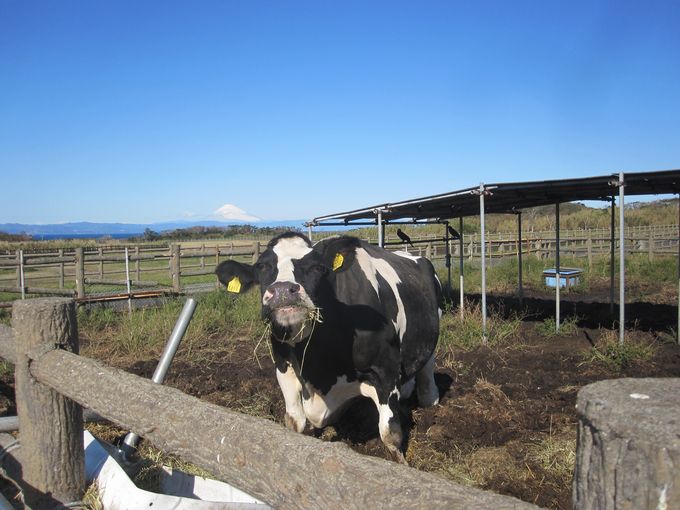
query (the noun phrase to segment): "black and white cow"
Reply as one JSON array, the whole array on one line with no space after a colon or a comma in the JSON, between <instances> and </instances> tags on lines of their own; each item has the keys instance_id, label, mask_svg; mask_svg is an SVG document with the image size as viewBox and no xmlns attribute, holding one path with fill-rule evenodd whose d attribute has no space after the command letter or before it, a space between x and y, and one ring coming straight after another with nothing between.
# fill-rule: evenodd
<instances>
[{"instance_id":1,"label":"black and white cow","mask_svg":"<svg viewBox=\"0 0 680 510\"><path fill-rule=\"evenodd\" d=\"M332 422L353 398L363 396L373 399L379 413L379 431L382 440L395 460L404 462L398 400L409 396L416 386L419 405L428 406L438 403L438 392L433 376L434 356L439 330L441 288L431 263L426 259L399 252L393 253L351 237L339 237L323 240L313 246L305 235L289 232L272 239L254 266L226 260L215 269L219 280L232 292L241 293L259 282L262 298L262 316L271 326L271 340L278 381L284 397L286 410L285 425L291 429L302 433L308 420L315 428L321 428Z\"/></svg>"}]
</instances>

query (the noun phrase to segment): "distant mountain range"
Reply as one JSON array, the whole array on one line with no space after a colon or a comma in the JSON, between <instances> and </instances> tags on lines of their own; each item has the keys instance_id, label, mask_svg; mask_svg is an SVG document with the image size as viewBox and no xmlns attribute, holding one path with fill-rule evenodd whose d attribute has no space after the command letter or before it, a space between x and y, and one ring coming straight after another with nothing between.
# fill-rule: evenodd
<instances>
[{"instance_id":1,"label":"distant mountain range","mask_svg":"<svg viewBox=\"0 0 680 510\"><path fill-rule=\"evenodd\" d=\"M66 237L70 236L81 237L111 236L120 237L126 235L142 234L147 228L156 232L160 232L197 226L214 227L227 227L231 225L241 225L248 224L257 227L284 227L303 228L304 220L264 221L257 222L229 221L224 222L211 220L199 221L178 220L177 221L143 224L113 223L78 222L54 224L31 224L9 223L0 224L0 232L11 234L26 234L36 237L44 236L55 237Z\"/></svg>"}]
</instances>

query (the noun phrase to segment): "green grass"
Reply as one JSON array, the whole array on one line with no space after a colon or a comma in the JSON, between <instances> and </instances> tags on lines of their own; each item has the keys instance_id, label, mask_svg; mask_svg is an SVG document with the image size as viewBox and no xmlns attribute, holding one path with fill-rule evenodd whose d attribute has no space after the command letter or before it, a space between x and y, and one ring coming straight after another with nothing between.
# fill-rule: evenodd
<instances>
[{"instance_id":1,"label":"green grass","mask_svg":"<svg viewBox=\"0 0 680 510\"><path fill-rule=\"evenodd\" d=\"M652 359L657 349L656 345L651 342L635 338L631 335L625 335L623 344L619 342L619 334L617 330L603 330L597 345L587 352L583 354L583 359L585 363L601 363L606 365L613 370L620 371L634 364L641 363Z\"/></svg>"},{"instance_id":2,"label":"green grass","mask_svg":"<svg viewBox=\"0 0 680 510\"><path fill-rule=\"evenodd\" d=\"M89 339L89 349L102 348L114 354L142 356L158 352L165 344L179 316L185 301L184 299L170 299L164 306L128 312L117 312L101 306L88 311L81 310L78 317L79 331ZM223 291L214 291L196 296L197 304L195 312L182 343L182 350L185 355L191 356L197 347L207 344L212 340L230 338L236 335L259 337L264 329L260 316L258 292L250 292L237 298Z\"/></svg>"},{"instance_id":3,"label":"green grass","mask_svg":"<svg viewBox=\"0 0 680 510\"><path fill-rule=\"evenodd\" d=\"M469 350L483 344L483 332L481 306L466 301L462 319L458 309L454 310L448 309L443 313L440 326L440 334L438 349L444 353L459 349ZM491 310L487 317L487 345L492 346L504 346L517 343L521 340L519 334L522 319L518 314L505 319L499 310Z\"/></svg>"},{"instance_id":4,"label":"green grass","mask_svg":"<svg viewBox=\"0 0 680 510\"><path fill-rule=\"evenodd\" d=\"M560 327L558 332L556 325L556 319L552 316L537 324L535 330L541 336L547 338L553 338L565 336L573 336L578 330L578 317L571 317L563 318L560 323Z\"/></svg>"}]
</instances>

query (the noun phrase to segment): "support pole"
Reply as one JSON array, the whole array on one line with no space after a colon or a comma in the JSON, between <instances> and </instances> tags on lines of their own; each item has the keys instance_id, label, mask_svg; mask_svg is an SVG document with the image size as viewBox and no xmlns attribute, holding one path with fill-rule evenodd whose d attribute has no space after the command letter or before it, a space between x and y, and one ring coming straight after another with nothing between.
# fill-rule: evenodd
<instances>
[{"instance_id":1,"label":"support pole","mask_svg":"<svg viewBox=\"0 0 680 510\"><path fill-rule=\"evenodd\" d=\"M17 356L15 368L15 379L17 410L20 426L22 471L22 487L27 507L40 510L45 509L61 508L63 503L69 503L80 500L85 488L82 408L76 403L36 380L30 370L33 359L58 348L78 353L78 342L75 307L73 299L57 298L39 298L14 303L12 321L17 340Z\"/></svg>"},{"instance_id":2,"label":"support pole","mask_svg":"<svg viewBox=\"0 0 680 510\"><path fill-rule=\"evenodd\" d=\"M624 173L620 171L619 178L619 233L620 243L619 280L619 343L623 346L625 327L625 234L624 211Z\"/></svg>"},{"instance_id":3,"label":"support pole","mask_svg":"<svg viewBox=\"0 0 680 510\"><path fill-rule=\"evenodd\" d=\"M449 223L447 220L444 224L445 236L445 244L446 242L445 251L445 264L447 269L448 277L448 285L449 289L452 289L451 276L451 259L450 240L449 231L448 226L449 228Z\"/></svg>"},{"instance_id":4,"label":"support pole","mask_svg":"<svg viewBox=\"0 0 680 510\"><path fill-rule=\"evenodd\" d=\"M376 212L377 216L378 238L378 246L383 247L384 247L384 226L382 218L382 210L377 208Z\"/></svg>"},{"instance_id":5,"label":"support pole","mask_svg":"<svg viewBox=\"0 0 680 510\"><path fill-rule=\"evenodd\" d=\"M25 293L26 287L25 283L24 262L24 257L23 250L20 250L19 253L20 275L21 298L23 301L25 298Z\"/></svg>"},{"instance_id":6,"label":"support pole","mask_svg":"<svg viewBox=\"0 0 680 510\"><path fill-rule=\"evenodd\" d=\"M158 384L162 384L179 346L185 334L196 307L196 301L192 298L188 298L178 318L171 334L166 344L163 352L152 377L152 382ZM140 438L138 434L134 432L129 432L125 437L121 449L125 455L132 455Z\"/></svg>"},{"instance_id":7,"label":"support pole","mask_svg":"<svg viewBox=\"0 0 680 510\"><path fill-rule=\"evenodd\" d=\"M482 324L483 344L487 345L487 319L486 296L486 257L485 234L485 213L484 198L485 190L484 185L482 182L479 187L480 205L481 240L481 267L482 301Z\"/></svg>"},{"instance_id":8,"label":"support pole","mask_svg":"<svg viewBox=\"0 0 680 510\"><path fill-rule=\"evenodd\" d=\"M460 303L459 307L461 319L464 317L464 260L463 219L462 215L459 219L459 281Z\"/></svg>"},{"instance_id":9,"label":"support pole","mask_svg":"<svg viewBox=\"0 0 680 510\"><path fill-rule=\"evenodd\" d=\"M680 195L679 193L678 208L678 223L679 227L678 234L678 322L676 332L676 339L678 344L680 344Z\"/></svg>"},{"instance_id":10,"label":"support pole","mask_svg":"<svg viewBox=\"0 0 680 510\"><path fill-rule=\"evenodd\" d=\"M307 224L308 228L308 237L310 241L311 242L313 238L313 230L312 223L309 223Z\"/></svg>"},{"instance_id":11,"label":"support pole","mask_svg":"<svg viewBox=\"0 0 680 510\"><path fill-rule=\"evenodd\" d=\"M615 276L614 272L615 260L615 199L613 195L611 201L611 209L610 232L610 313L613 317L614 312L615 292Z\"/></svg>"},{"instance_id":12,"label":"support pole","mask_svg":"<svg viewBox=\"0 0 680 510\"><path fill-rule=\"evenodd\" d=\"M517 248L518 266L518 296L520 307L524 306L523 305L523 270L522 235L522 214L520 210L517 214L518 238Z\"/></svg>"},{"instance_id":13,"label":"support pole","mask_svg":"<svg viewBox=\"0 0 680 510\"><path fill-rule=\"evenodd\" d=\"M560 205L558 201L556 204L556 236L555 257L556 297L556 316L555 320L556 324L556 331L559 332L561 315L560 304L560 286L561 282L560 269Z\"/></svg>"},{"instance_id":14,"label":"support pole","mask_svg":"<svg viewBox=\"0 0 680 510\"><path fill-rule=\"evenodd\" d=\"M125 261L126 281L126 285L128 296L128 309L129 313L132 313L131 289L131 283L129 263L129 251L128 247L125 247Z\"/></svg>"}]
</instances>

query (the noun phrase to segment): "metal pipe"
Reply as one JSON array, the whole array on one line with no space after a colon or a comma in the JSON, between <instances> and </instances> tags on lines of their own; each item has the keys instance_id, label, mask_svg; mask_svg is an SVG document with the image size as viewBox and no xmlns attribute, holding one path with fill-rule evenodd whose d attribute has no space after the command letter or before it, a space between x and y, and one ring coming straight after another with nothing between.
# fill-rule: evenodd
<instances>
[{"instance_id":1,"label":"metal pipe","mask_svg":"<svg viewBox=\"0 0 680 510\"><path fill-rule=\"evenodd\" d=\"M378 238L378 246L383 247L384 247L384 228L382 218L382 211L381 209L377 209L377 216Z\"/></svg>"},{"instance_id":2,"label":"metal pipe","mask_svg":"<svg viewBox=\"0 0 680 510\"><path fill-rule=\"evenodd\" d=\"M450 226L448 221L444 223L445 235L445 265L447 269L448 277L448 286L450 290L452 288L451 281L451 255L450 244L449 231L448 227Z\"/></svg>"},{"instance_id":3,"label":"metal pipe","mask_svg":"<svg viewBox=\"0 0 680 510\"><path fill-rule=\"evenodd\" d=\"M25 286L24 263L24 255L23 250L20 250L19 253L20 273L21 295L21 299L24 300L25 298Z\"/></svg>"},{"instance_id":4,"label":"metal pipe","mask_svg":"<svg viewBox=\"0 0 680 510\"><path fill-rule=\"evenodd\" d=\"M487 321L486 298L486 276L485 233L485 215L484 196L485 190L484 185L482 182L479 187L480 203L481 243L481 263L482 297L482 324L483 344L487 345Z\"/></svg>"},{"instance_id":5,"label":"metal pipe","mask_svg":"<svg viewBox=\"0 0 680 510\"><path fill-rule=\"evenodd\" d=\"M464 252L463 229L463 219L462 215L459 219L459 281L460 303L459 307L461 319L464 317L464 258L463 250Z\"/></svg>"},{"instance_id":6,"label":"metal pipe","mask_svg":"<svg viewBox=\"0 0 680 510\"><path fill-rule=\"evenodd\" d=\"M680 195L679 193L678 210L678 227L679 225L678 234L678 322L676 332L676 339L678 344L680 344Z\"/></svg>"},{"instance_id":7,"label":"metal pipe","mask_svg":"<svg viewBox=\"0 0 680 510\"><path fill-rule=\"evenodd\" d=\"M611 202L610 234L610 313L613 317L614 312L615 290L615 278L614 274L615 258L615 197L612 195Z\"/></svg>"},{"instance_id":8,"label":"metal pipe","mask_svg":"<svg viewBox=\"0 0 680 510\"><path fill-rule=\"evenodd\" d=\"M131 281L129 267L129 256L128 247L125 247L125 262L126 280L127 292L129 296L131 293ZM131 314L132 311L131 299L129 297L128 302L128 309Z\"/></svg>"},{"instance_id":9,"label":"metal pipe","mask_svg":"<svg viewBox=\"0 0 680 510\"><path fill-rule=\"evenodd\" d=\"M520 307L523 306L523 271L522 237L522 214L520 210L517 214L518 236L518 248L517 252L518 260L518 296Z\"/></svg>"},{"instance_id":10,"label":"metal pipe","mask_svg":"<svg viewBox=\"0 0 680 510\"><path fill-rule=\"evenodd\" d=\"M152 382L158 384L162 384L165 377L182 339L191 320L196 307L196 301L192 298L188 298L174 327L169 339L166 344L163 352L152 377ZM131 432L126 435L121 448L124 456L129 457L135 449L140 437L137 433Z\"/></svg>"},{"instance_id":11,"label":"metal pipe","mask_svg":"<svg viewBox=\"0 0 680 510\"><path fill-rule=\"evenodd\" d=\"M19 430L19 420L17 416L5 416L0 418L0 433L5 432L10 432L14 431ZM97 422L106 421L106 419L90 409L83 409L83 420L86 422Z\"/></svg>"},{"instance_id":12,"label":"metal pipe","mask_svg":"<svg viewBox=\"0 0 680 510\"><path fill-rule=\"evenodd\" d=\"M620 248L620 261L619 276L620 280L619 299L619 343L623 346L625 327L625 234L624 211L624 172L619 172L619 226Z\"/></svg>"},{"instance_id":13,"label":"metal pipe","mask_svg":"<svg viewBox=\"0 0 680 510\"><path fill-rule=\"evenodd\" d=\"M560 205L558 201L556 204L556 265L555 271L556 283L556 332L559 332L560 326L560 314L561 316L560 307L560 287L561 283L560 268Z\"/></svg>"},{"instance_id":14,"label":"metal pipe","mask_svg":"<svg viewBox=\"0 0 680 510\"><path fill-rule=\"evenodd\" d=\"M313 234L313 228L311 223L308 223L308 237L311 243L312 240Z\"/></svg>"}]
</instances>

